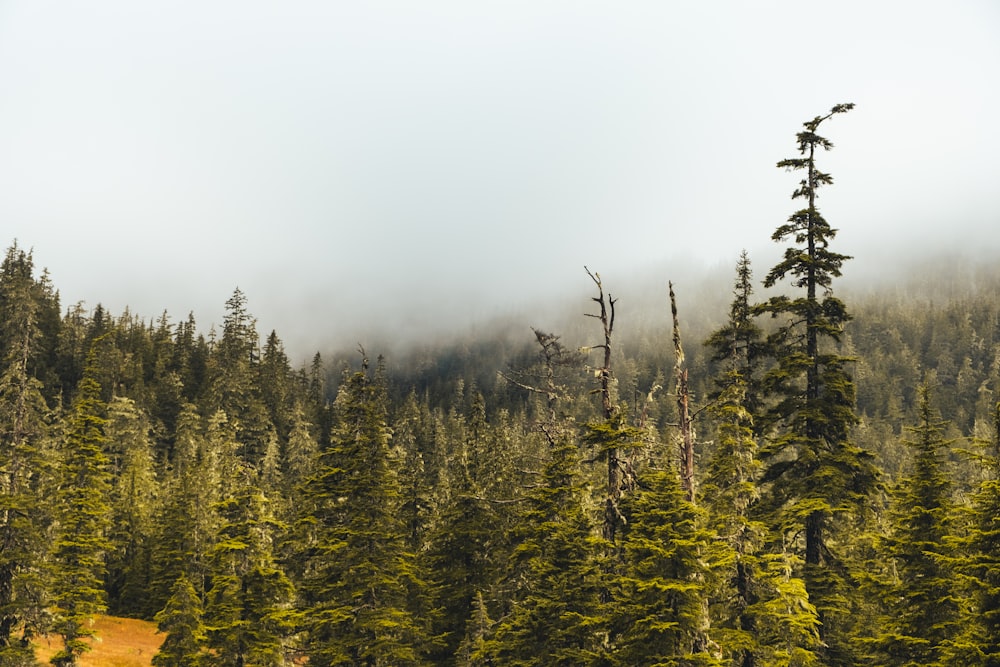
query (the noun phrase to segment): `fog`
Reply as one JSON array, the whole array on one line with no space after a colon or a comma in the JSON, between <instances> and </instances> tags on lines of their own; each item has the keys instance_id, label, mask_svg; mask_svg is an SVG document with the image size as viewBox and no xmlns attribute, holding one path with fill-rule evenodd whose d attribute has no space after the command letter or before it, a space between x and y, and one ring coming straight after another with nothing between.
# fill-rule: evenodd
<instances>
[{"instance_id":1,"label":"fog","mask_svg":"<svg viewBox=\"0 0 1000 667\"><path fill-rule=\"evenodd\" d=\"M49 270L65 306L78 302L155 317L166 310L175 322L193 312L202 331L221 322L223 304L237 286L245 292L262 335L275 328L294 358L363 341L419 340L485 326L499 318L545 328L557 304L587 303L592 288L582 266L599 271L613 292L672 281L692 291L699 274L727 274L745 247L761 277L781 249L769 237L793 210L797 177L773 166L793 154L801 123L844 101L857 107L822 126L836 146L819 164L836 179L819 204L838 234L835 249L856 258L845 267L845 280L889 280L910 258L947 252L986 258L1000 250L1000 199L998 195L1000 6L991 0L954 2L646 2L227 2L93 0L86 3L6 0L0 10L0 217L7 244L15 239Z\"/></svg>"}]
</instances>

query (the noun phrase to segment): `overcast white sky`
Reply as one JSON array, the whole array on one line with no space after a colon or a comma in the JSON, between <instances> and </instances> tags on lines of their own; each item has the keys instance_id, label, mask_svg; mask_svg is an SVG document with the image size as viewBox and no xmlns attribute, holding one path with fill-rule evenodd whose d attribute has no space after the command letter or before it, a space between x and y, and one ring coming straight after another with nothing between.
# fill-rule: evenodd
<instances>
[{"instance_id":1,"label":"overcast white sky","mask_svg":"<svg viewBox=\"0 0 1000 667\"><path fill-rule=\"evenodd\" d=\"M634 272L662 272L664 283L684 255L709 265L733 265L741 248L778 254L769 234L796 208L789 198L797 178L773 166L795 152L794 136L804 121L843 101L858 108L823 127L837 148L820 165L837 180L819 203L839 232L836 250L854 255L859 271L885 264L906 245L1000 250L1000 6L996 0L790 1L444 1L0 0L0 242L33 248L37 264L48 267L65 306L79 301L154 317L166 309L177 322L192 310L203 329L220 320L223 304L237 285L246 293L263 334L274 328L288 342L353 341L374 322L404 336L433 329L438 318L466 323L573 289L590 295L583 264L601 272L609 285ZM761 276L771 258L754 261Z\"/></svg>"}]
</instances>

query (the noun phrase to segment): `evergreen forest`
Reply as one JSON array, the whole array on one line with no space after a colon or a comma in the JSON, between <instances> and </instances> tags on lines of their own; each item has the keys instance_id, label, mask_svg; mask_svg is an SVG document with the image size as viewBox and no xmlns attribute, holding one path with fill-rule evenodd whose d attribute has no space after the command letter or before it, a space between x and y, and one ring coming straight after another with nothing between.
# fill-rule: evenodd
<instances>
[{"instance_id":1,"label":"evergreen forest","mask_svg":"<svg viewBox=\"0 0 1000 667\"><path fill-rule=\"evenodd\" d=\"M95 614L154 620L164 638L154 666L671 666L724 667L1000 665L1000 270L983 266L973 280L913 281L911 289L840 290L852 258L837 251L836 230L820 213L818 192L834 183L821 158L834 145L821 134L854 105L843 104L802 124L792 157L776 165L791 174L793 209L771 238L784 251L776 265L757 269L747 253L733 258L722 317L704 326L682 290L662 284L663 325L639 325L595 269L581 270L581 290L591 307L559 332L522 323L518 336L478 335L385 356L363 347L293 361L277 332L260 333L247 296L237 288L227 300L221 328L201 331L195 320L63 305L51 278L15 240L0 265L0 667L36 665L34 643L46 636L61 647L50 664L76 666L90 645Z\"/></svg>"}]
</instances>

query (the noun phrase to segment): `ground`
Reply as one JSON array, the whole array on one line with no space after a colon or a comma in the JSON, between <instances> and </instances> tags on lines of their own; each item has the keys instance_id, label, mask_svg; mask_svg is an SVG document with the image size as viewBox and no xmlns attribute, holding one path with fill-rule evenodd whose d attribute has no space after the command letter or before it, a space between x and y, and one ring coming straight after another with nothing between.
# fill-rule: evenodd
<instances>
[{"instance_id":1,"label":"ground","mask_svg":"<svg viewBox=\"0 0 1000 667\"><path fill-rule=\"evenodd\" d=\"M78 667L150 667L152 658L158 650L164 638L163 634L158 634L154 623L133 619L104 616L100 616L95 619L95 628L97 635L93 640L93 650L83 654ZM46 665L50 657L61 649L61 639L54 635L38 640L36 654L39 661Z\"/></svg>"}]
</instances>

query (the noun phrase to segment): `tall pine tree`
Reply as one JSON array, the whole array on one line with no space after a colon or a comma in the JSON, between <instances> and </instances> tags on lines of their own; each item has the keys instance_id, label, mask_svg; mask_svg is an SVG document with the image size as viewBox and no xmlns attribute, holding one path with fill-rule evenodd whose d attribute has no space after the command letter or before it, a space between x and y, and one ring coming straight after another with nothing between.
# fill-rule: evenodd
<instances>
[{"instance_id":1,"label":"tall pine tree","mask_svg":"<svg viewBox=\"0 0 1000 667\"><path fill-rule=\"evenodd\" d=\"M34 280L32 255L13 245L7 252L0 270L0 665L30 664L32 660L28 639L41 629L45 613L47 588L42 567L46 556L45 532L51 519L44 494L47 469L46 442L47 426L45 420L48 410L37 373L42 347L40 285Z\"/></svg>"},{"instance_id":2,"label":"tall pine tree","mask_svg":"<svg viewBox=\"0 0 1000 667\"><path fill-rule=\"evenodd\" d=\"M54 629L63 638L64 648L51 659L56 667L72 667L78 663L80 655L91 648L87 638L94 634L92 623L94 616L106 610L106 598L103 585L106 574L105 557L111 545L106 534L109 528L111 477L107 452L107 406L101 399L101 387L93 377L97 346L111 344L105 336L94 341L71 411L62 450L61 474L62 480L58 493L58 526L53 548L53 601Z\"/></svg>"},{"instance_id":3,"label":"tall pine tree","mask_svg":"<svg viewBox=\"0 0 1000 667\"><path fill-rule=\"evenodd\" d=\"M410 611L410 594L422 585L414 567L415 555L406 549L406 529L399 512L401 501L397 457L390 445L386 391L382 369L370 377L365 359L362 370L346 374L334 404L335 420L329 442L321 451L314 475L304 484L304 512L298 526L306 557L301 591L305 604L303 618L310 664L324 667L332 665L399 666L423 664L430 646L426 623Z\"/></svg>"},{"instance_id":4,"label":"tall pine tree","mask_svg":"<svg viewBox=\"0 0 1000 667\"><path fill-rule=\"evenodd\" d=\"M770 270L763 284L770 288L787 279L800 293L796 296L773 296L758 309L781 321L768 342L776 362L765 378L766 388L774 402L765 424L775 429L763 452L767 465L763 480L770 485L769 501L786 533L803 535L804 577L810 598L819 613L825 660L833 666L852 662L847 643L850 577L846 563L837 553L835 546L839 519L844 519L864 508L878 481L871 454L855 446L850 439L851 428L857 423L854 383L847 369L850 360L835 349L849 316L845 304L831 293L833 279L841 275L841 267L849 257L828 248L836 233L819 211L816 203L819 189L834 180L816 167L816 151L832 149L832 142L816 133L823 122L854 107L845 103L807 122L797 136L799 157L779 161L778 167L805 173L792 197L806 203L772 234L775 242L792 241L781 261Z\"/></svg>"}]
</instances>

